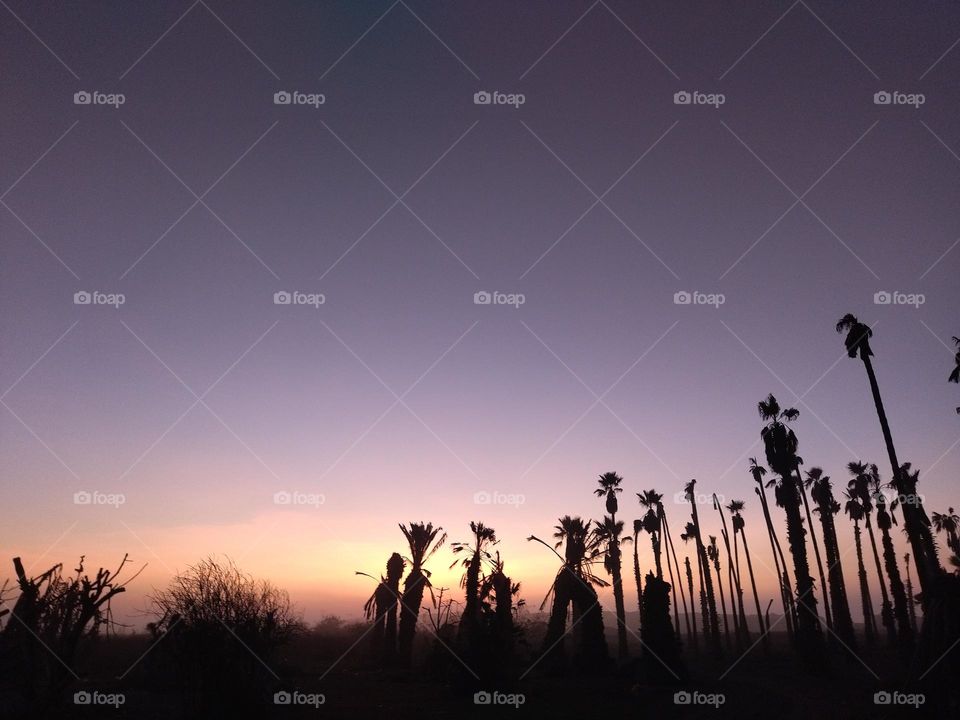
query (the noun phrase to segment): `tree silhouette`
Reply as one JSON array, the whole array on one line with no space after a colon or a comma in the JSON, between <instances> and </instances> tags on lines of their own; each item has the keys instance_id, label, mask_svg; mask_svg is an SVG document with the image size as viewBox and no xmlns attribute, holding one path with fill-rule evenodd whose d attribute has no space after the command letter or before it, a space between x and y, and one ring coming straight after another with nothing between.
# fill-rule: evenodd
<instances>
[{"instance_id":1,"label":"tree silhouette","mask_svg":"<svg viewBox=\"0 0 960 720\"><path fill-rule=\"evenodd\" d=\"M658 521L662 539L666 540L668 573L670 578L670 583L674 593L674 603L676 607L676 589L679 588L683 608L688 639L692 640L695 648L696 646L695 621L691 630L690 613L693 609L693 595L690 596L690 609L688 610L680 569L661 496L656 500ZM676 582L674 582L674 570L676 574ZM679 628L676 633L679 637ZM671 567L671 558L673 562Z\"/></svg>"},{"instance_id":2,"label":"tree silhouette","mask_svg":"<svg viewBox=\"0 0 960 720\"><path fill-rule=\"evenodd\" d=\"M399 585L405 566L403 558L397 553L392 553L386 565L386 576L382 576L376 590L364 606L366 620L374 620L374 628L371 632L371 642L375 657L387 663L391 662L396 657L397 647L397 612L399 601Z\"/></svg>"},{"instance_id":3,"label":"tree silhouette","mask_svg":"<svg viewBox=\"0 0 960 720\"><path fill-rule=\"evenodd\" d=\"M916 479L902 477L891 433L871 359L873 354L869 341L873 334L871 328L860 322L856 316L848 313L837 322L835 328L838 333L846 332L845 345L849 358L861 358L866 371L891 467L893 487L902 498L910 497L913 501L903 505L903 511L905 530L912 548L921 589L927 590L934 579L942 573L930 527L930 522L923 507L922 501L916 490Z\"/></svg>"},{"instance_id":4,"label":"tree silhouette","mask_svg":"<svg viewBox=\"0 0 960 720\"><path fill-rule=\"evenodd\" d=\"M767 472L766 468L758 464L755 458L750 458L750 464L749 471L757 486L754 489L760 501L767 529L776 571L778 575L783 613L789 636L793 639L796 623L796 615L787 566L780 545L779 540L774 528L766 497L764 477Z\"/></svg>"},{"instance_id":5,"label":"tree silhouette","mask_svg":"<svg viewBox=\"0 0 960 720\"><path fill-rule=\"evenodd\" d=\"M715 597L710 568L705 546L702 539L698 514L695 488L696 480L691 479L685 486L685 496L691 506L691 513L692 523L687 525L687 533L695 541L701 585L701 591L705 599L705 607L707 611L704 617L704 631L707 642L711 644L717 653L720 649L720 636Z\"/></svg>"},{"instance_id":6,"label":"tree silhouette","mask_svg":"<svg viewBox=\"0 0 960 720\"><path fill-rule=\"evenodd\" d=\"M899 503L897 499L892 500L889 504L881 489L885 486L881 483L876 467L872 465L871 470L872 491L875 498L877 526L881 533L884 563L890 583L891 592L900 648L904 653L908 653L913 643L913 635L910 623L905 590L898 566L890 531L892 525L897 523L894 512ZM909 467L901 467L901 474L909 472Z\"/></svg>"},{"instance_id":7,"label":"tree silhouette","mask_svg":"<svg viewBox=\"0 0 960 720\"><path fill-rule=\"evenodd\" d=\"M721 600L721 609L725 640L728 647L730 646L730 633L721 573L720 566L720 553L717 544L717 540L715 536L708 536L709 542L706 547L706 551L708 558L713 564L717 579L717 585ZM733 603L733 597L731 594L731 600Z\"/></svg>"},{"instance_id":8,"label":"tree silhouette","mask_svg":"<svg viewBox=\"0 0 960 720\"><path fill-rule=\"evenodd\" d=\"M606 548L604 566L613 579L613 590L617 620L618 656L621 661L628 656L628 647L625 616L625 605L622 578L620 539L624 523L616 521L618 506L617 494L623 492L621 485L623 478L614 472L609 471L599 476L598 483L599 487L594 490L594 494L605 499L605 506L609 517L604 519L602 523Z\"/></svg>"},{"instance_id":9,"label":"tree silhouette","mask_svg":"<svg viewBox=\"0 0 960 720\"><path fill-rule=\"evenodd\" d=\"M854 523L854 533L858 564L858 574L862 604L865 638L868 644L873 644L877 631L875 619L863 557L860 523L866 516L866 512L860 500L858 493L854 490L847 490L842 493L845 498L844 511Z\"/></svg>"},{"instance_id":10,"label":"tree silhouette","mask_svg":"<svg viewBox=\"0 0 960 720\"><path fill-rule=\"evenodd\" d=\"M821 637L820 624L816 609L816 598L813 593L813 580L810 575L805 542L805 531L800 511L801 500L796 475L798 460L797 453L798 443L795 433L786 423L796 418L799 412L794 409L781 410L776 398L772 394L757 404L759 415L765 424L761 431L761 438L764 444L768 465L780 477L770 482L775 485L775 498L778 506L782 507L786 514L788 538L793 558L797 592L797 618L796 635L799 648L809 656L818 647Z\"/></svg>"},{"instance_id":11,"label":"tree silhouette","mask_svg":"<svg viewBox=\"0 0 960 720\"><path fill-rule=\"evenodd\" d=\"M759 631L764 640L765 647L769 650L769 637L764 625L764 620L758 595L755 580L745 529L745 521L741 514L746 505L743 500L731 500L727 507L732 516L732 522L734 534L735 551L738 563L737 540L738 535L742 537L743 546L756 608Z\"/></svg>"},{"instance_id":12,"label":"tree silhouette","mask_svg":"<svg viewBox=\"0 0 960 720\"><path fill-rule=\"evenodd\" d=\"M476 650L482 617L480 591L482 561L492 561L492 556L487 547L495 545L497 541L494 529L486 526L481 522L471 521L470 526L473 542L451 542L451 549L454 555L465 555L451 563L451 569L459 563L465 568L461 581L461 586L465 591L465 602L458 629L458 641L469 649Z\"/></svg>"},{"instance_id":13,"label":"tree silhouette","mask_svg":"<svg viewBox=\"0 0 960 720\"><path fill-rule=\"evenodd\" d=\"M401 612L399 625L398 644L399 655L401 662L407 665L411 662L414 638L425 588L430 588L429 572L423 567L427 560L445 543L447 536L438 525L436 529L431 523L411 522L409 528L403 524L398 525L408 543L410 555L407 559L411 566L404 583L404 588L401 600Z\"/></svg>"},{"instance_id":14,"label":"tree silhouette","mask_svg":"<svg viewBox=\"0 0 960 720\"><path fill-rule=\"evenodd\" d=\"M833 612L834 630L841 641L851 650L856 647L853 625L842 569L841 559L834 520L834 515L840 510L840 506L833 496L830 477L824 474L821 468L813 466L806 474L805 484L810 490L810 495L816 506L816 511L820 518L824 547L828 565L829 591L833 604Z\"/></svg>"},{"instance_id":15,"label":"tree silhouette","mask_svg":"<svg viewBox=\"0 0 960 720\"><path fill-rule=\"evenodd\" d=\"M730 539L725 517L723 513L723 507L715 492L712 497L714 507L717 511L722 521L721 534L723 538L728 560L728 584L731 594L731 610L733 615L735 632L738 644L749 640L749 632L747 628L743 602L743 593L739 573L739 560L735 553L731 552Z\"/></svg>"}]
</instances>

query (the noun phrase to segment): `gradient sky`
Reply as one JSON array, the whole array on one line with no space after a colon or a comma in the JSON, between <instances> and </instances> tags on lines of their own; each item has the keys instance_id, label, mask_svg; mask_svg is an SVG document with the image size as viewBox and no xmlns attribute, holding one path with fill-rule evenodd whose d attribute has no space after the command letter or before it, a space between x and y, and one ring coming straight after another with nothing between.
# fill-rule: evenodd
<instances>
[{"instance_id":1,"label":"gradient sky","mask_svg":"<svg viewBox=\"0 0 960 720\"><path fill-rule=\"evenodd\" d=\"M943 1L909 14L900 3L835 3L535 2L193 3L71 5L7 0L0 9L0 393L0 454L3 470L0 560L20 555L35 572L56 561L114 565L125 551L147 568L118 607L135 624L149 591L206 554L231 555L244 569L286 587L309 620L328 613L356 616L373 585L354 570L379 573L391 551L404 549L397 523L429 519L465 540L471 518L496 527L508 568L532 607L540 604L557 560L526 536L548 535L560 514L599 516L603 504L591 494L597 474L614 468L625 477L622 518L639 516L633 493L655 486L676 529L689 513L672 498L692 476L704 491L748 500L747 529L764 593L774 587L747 459L761 454L756 402L770 392L799 410L800 455L844 484L848 460L871 460L890 473L863 367L845 356L833 323L848 311L875 325L876 366L900 459L914 463L930 510L958 502L960 392L947 384L957 323L960 194L960 7ZM121 508L74 505L74 492L124 493ZM73 304L74 292L124 293L122 308ZM523 107L474 105L480 90L525 94ZM73 104L80 90L125 94L120 108ZM321 107L274 105L280 90L325 94ZM280 491L323 494L323 506L283 507L272 501ZM923 93L922 107L874 105L874 92ZM275 291L325 294L320 307L274 305ZM724 294L722 307L675 305L677 291ZM524 294L522 307L474 305L474 292ZM720 108L673 103L683 90L725 94ZM924 294L922 307L874 304L877 291ZM522 506L475 504L483 492L524 495ZM439 584L457 583L446 549L432 563ZM850 550L853 532L841 521L841 550ZM710 507L702 515L708 533L720 530ZM852 550L842 557L849 579L857 568Z\"/></svg>"}]
</instances>

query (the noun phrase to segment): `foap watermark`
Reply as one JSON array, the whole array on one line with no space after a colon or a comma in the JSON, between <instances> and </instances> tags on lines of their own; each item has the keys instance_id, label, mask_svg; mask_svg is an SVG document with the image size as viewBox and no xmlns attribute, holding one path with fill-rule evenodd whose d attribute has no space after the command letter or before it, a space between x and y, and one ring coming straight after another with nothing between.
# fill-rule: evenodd
<instances>
[{"instance_id":1,"label":"foap watermark","mask_svg":"<svg viewBox=\"0 0 960 720\"><path fill-rule=\"evenodd\" d=\"M874 105L908 105L918 109L921 105L925 104L925 95L922 93L906 93L895 90L893 91L878 91L874 93L873 99Z\"/></svg>"},{"instance_id":2,"label":"foap watermark","mask_svg":"<svg viewBox=\"0 0 960 720\"><path fill-rule=\"evenodd\" d=\"M925 703L925 695L922 693L906 693L898 691L879 691L874 694L873 700L875 705L893 705L910 706L918 708Z\"/></svg>"},{"instance_id":3,"label":"foap watermark","mask_svg":"<svg viewBox=\"0 0 960 720\"><path fill-rule=\"evenodd\" d=\"M674 694L674 705L703 705L712 706L718 708L725 703L725 695L722 693L705 693L697 691L679 691Z\"/></svg>"},{"instance_id":4,"label":"foap watermark","mask_svg":"<svg viewBox=\"0 0 960 720\"><path fill-rule=\"evenodd\" d=\"M525 294L519 293L507 293L496 291L491 292L485 291L479 291L474 293L473 300L475 305L506 305L518 308L526 302Z\"/></svg>"},{"instance_id":5,"label":"foap watermark","mask_svg":"<svg viewBox=\"0 0 960 720\"><path fill-rule=\"evenodd\" d=\"M501 705L512 706L516 709L525 704L525 695L521 693L505 693L497 691L480 691L473 694L473 700L475 705Z\"/></svg>"},{"instance_id":6,"label":"foap watermark","mask_svg":"<svg viewBox=\"0 0 960 720\"><path fill-rule=\"evenodd\" d=\"M918 507L925 503L925 495L917 493L897 493L885 492L881 491L873 491L871 494L875 501L883 500L886 505L891 507L895 505L906 505Z\"/></svg>"},{"instance_id":7,"label":"foap watermark","mask_svg":"<svg viewBox=\"0 0 960 720\"><path fill-rule=\"evenodd\" d=\"M98 491L89 491L84 490L73 493L73 503L76 505L101 505L112 506L118 508L126 502L125 495L121 493L106 493Z\"/></svg>"},{"instance_id":8,"label":"foap watermark","mask_svg":"<svg viewBox=\"0 0 960 720\"><path fill-rule=\"evenodd\" d=\"M318 508L325 503L325 495L318 493L308 493L297 491L279 491L273 494L273 503L277 505L291 506L306 506Z\"/></svg>"},{"instance_id":9,"label":"foap watermark","mask_svg":"<svg viewBox=\"0 0 960 720\"><path fill-rule=\"evenodd\" d=\"M82 291L74 292L73 301L75 305L105 305L117 308L125 303L126 299L124 293L106 293L99 291Z\"/></svg>"},{"instance_id":10,"label":"foap watermark","mask_svg":"<svg viewBox=\"0 0 960 720\"><path fill-rule=\"evenodd\" d=\"M284 105L307 106L317 109L326 102L325 94L319 93L308 93L296 91L278 91L274 93L273 98L274 105Z\"/></svg>"},{"instance_id":11,"label":"foap watermark","mask_svg":"<svg viewBox=\"0 0 960 720\"><path fill-rule=\"evenodd\" d=\"M683 491L677 491L673 497L674 503L682 505L691 503L691 499L694 504L701 505L713 504L714 494L718 502L722 503L726 500L722 494L716 493L709 494L705 493L694 492L691 497Z\"/></svg>"},{"instance_id":12,"label":"foap watermark","mask_svg":"<svg viewBox=\"0 0 960 720\"><path fill-rule=\"evenodd\" d=\"M697 291L679 291L674 293L673 300L674 304L679 305L702 305L711 306L717 309L726 302L725 295L721 293L705 293Z\"/></svg>"},{"instance_id":13,"label":"foap watermark","mask_svg":"<svg viewBox=\"0 0 960 720\"><path fill-rule=\"evenodd\" d=\"M726 102L726 96L722 93L704 93L696 90L692 91L681 90L674 93L673 98L674 105L706 105L711 106L717 109Z\"/></svg>"},{"instance_id":14,"label":"foap watermark","mask_svg":"<svg viewBox=\"0 0 960 720\"><path fill-rule=\"evenodd\" d=\"M118 109L121 105L125 104L126 99L124 93L106 93L98 91L90 91L82 90L74 93L73 98L74 105L106 105Z\"/></svg>"},{"instance_id":15,"label":"foap watermark","mask_svg":"<svg viewBox=\"0 0 960 720\"><path fill-rule=\"evenodd\" d=\"M117 708L125 704L125 695L122 693L106 693L98 691L79 691L74 693L73 698L73 704L79 705L111 706Z\"/></svg>"},{"instance_id":16,"label":"foap watermark","mask_svg":"<svg viewBox=\"0 0 960 720\"><path fill-rule=\"evenodd\" d=\"M474 92L473 101L475 105L504 105L511 106L517 109L526 102L525 94L519 93L505 93L498 91L483 91Z\"/></svg>"},{"instance_id":17,"label":"foap watermark","mask_svg":"<svg viewBox=\"0 0 960 720\"><path fill-rule=\"evenodd\" d=\"M505 493L497 491L479 491L473 494L473 503L479 505L501 505L519 507L525 503L525 495L517 493Z\"/></svg>"},{"instance_id":18,"label":"foap watermark","mask_svg":"<svg viewBox=\"0 0 960 720\"><path fill-rule=\"evenodd\" d=\"M874 294L874 304L879 305L904 305L911 306L917 309L925 303L925 295L921 293L906 293L898 291L879 291Z\"/></svg>"},{"instance_id":19,"label":"foap watermark","mask_svg":"<svg viewBox=\"0 0 960 720\"><path fill-rule=\"evenodd\" d=\"M285 705L310 706L317 708L321 705L325 704L325 695L321 693L307 693L295 690L293 691L279 691L274 694L273 699L274 705Z\"/></svg>"},{"instance_id":20,"label":"foap watermark","mask_svg":"<svg viewBox=\"0 0 960 720\"><path fill-rule=\"evenodd\" d=\"M276 305L302 305L311 306L318 309L320 305L325 304L326 300L324 293L306 293L298 291L278 291L273 294L273 303Z\"/></svg>"}]
</instances>

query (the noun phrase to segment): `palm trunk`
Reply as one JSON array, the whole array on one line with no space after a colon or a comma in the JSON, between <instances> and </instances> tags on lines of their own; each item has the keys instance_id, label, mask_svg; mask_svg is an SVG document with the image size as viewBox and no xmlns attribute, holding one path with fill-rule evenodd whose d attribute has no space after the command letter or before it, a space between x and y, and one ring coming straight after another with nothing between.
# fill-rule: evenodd
<instances>
[{"instance_id":1,"label":"palm trunk","mask_svg":"<svg viewBox=\"0 0 960 720\"><path fill-rule=\"evenodd\" d=\"M690 615L684 590L681 572L667 521L662 505L660 505L657 510L661 520L660 524L661 532L665 533L668 549L668 569L670 572L671 584L674 589L674 593L676 596L676 588L679 588L683 609L688 639L693 639L694 646L696 643L695 634L691 629ZM671 554L673 561L673 567L676 571L676 581L674 584L673 570L671 569L670 562ZM691 593L691 606L693 599Z\"/></svg>"},{"instance_id":2,"label":"palm trunk","mask_svg":"<svg viewBox=\"0 0 960 720\"><path fill-rule=\"evenodd\" d=\"M910 624L909 615L906 605L906 594L897 563L894 547L888 528L883 527L881 531L884 561L890 582L891 592L900 648L904 653L908 652L913 643L913 635Z\"/></svg>"},{"instance_id":3,"label":"palm trunk","mask_svg":"<svg viewBox=\"0 0 960 720\"><path fill-rule=\"evenodd\" d=\"M766 629L764 625L764 618L761 609L758 593L756 587L754 573L752 567L752 563L745 534L741 531L746 559L751 583L752 590L755 600L759 630L764 642L766 648L769 648L769 637Z\"/></svg>"},{"instance_id":4,"label":"palm trunk","mask_svg":"<svg viewBox=\"0 0 960 720\"><path fill-rule=\"evenodd\" d=\"M869 514L865 517L865 522L873 553L882 597L881 619L883 624L887 631L888 642L892 645L896 645L896 631L892 609L877 548L871 520Z\"/></svg>"},{"instance_id":5,"label":"palm trunk","mask_svg":"<svg viewBox=\"0 0 960 720\"><path fill-rule=\"evenodd\" d=\"M731 610L733 615L735 635L738 641L749 638L746 628L743 610L743 594L740 582L738 556L735 561L731 554L729 536L726 521L720 503L716 501L716 496L714 496L717 508L723 524L722 535L728 558L728 585L731 595ZM734 556L738 555L736 551L736 532L734 532Z\"/></svg>"},{"instance_id":6,"label":"palm trunk","mask_svg":"<svg viewBox=\"0 0 960 720\"><path fill-rule=\"evenodd\" d=\"M554 583L554 597L546 632L543 642L543 654L548 663L554 667L561 665L565 656L565 642L568 608L572 600L573 587L580 582L566 566L561 569Z\"/></svg>"},{"instance_id":7,"label":"palm trunk","mask_svg":"<svg viewBox=\"0 0 960 720\"><path fill-rule=\"evenodd\" d=\"M696 542L701 573L701 581L705 590L709 633L707 635L710 641L718 652L720 647L720 635L715 596L707 554L702 540L696 502L691 501L693 523L696 530Z\"/></svg>"},{"instance_id":8,"label":"palm trunk","mask_svg":"<svg viewBox=\"0 0 960 720\"><path fill-rule=\"evenodd\" d=\"M618 628L617 626L618 646L618 658L623 661L628 655L628 648L625 615L625 604L622 577L621 560L621 553L618 542L618 538L612 538L610 543L609 551L612 558L612 564L613 590Z\"/></svg>"},{"instance_id":9,"label":"palm trunk","mask_svg":"<svg viewBox=\"0 0 960 720\"><path fill-rule=\"evenodd\" d=\"M867 642L870 646L875 642L876 634L876 628L866 571L863 558L861 535L861 530L859 526L859 522L855 519L855 541L858 564L858 573L862 603L862 609L864 621L864 634Z\"/></svg>"},{"instance_id":10,"label":"palm trunk","mask_svg":"<svg viewBox=\"0 0 960 720\"><path fill-rule=\"evenodd\" d=\"M405 666L411 663L413 645L420 608L422 603L426 579L419 567L413 566L404 583L404 590L401 600L401 615L399 625L398 647L400 660Z\"/></svg>"},{"instance_id":11,"label":"palm trunk","mask_svg":"<svg viewBox=\"0 0 960 720\"><path fill-rule=\"evenodd\" d=\"M924 594L931 587L934 580L942 573L928 519L919 496L915 493L915 488L907 487L902 476L874 370L869 355L860 354L865 367L891 465L894 486L902 496L908 497L908 502L903 503L904 526L912 548L921 590Z\"/></svg>"},{"instance_id":12,"label":"palm trunk","mask_svg":"<svg viewBox=\"0 0 960 720\"><path fill-rule=\"evenodd\" d=\"M909 558L909 553L904 556L907 575L906 587L907 601L909 611L911 628L915 636L917 632L917 627L915 606L914 593L911 578Z\"/></svg>"},{"instance_id":13,"label":"palm trunk","mask_svg":"<svg viewBox=\"0 0 960 720\"><path fill-rule=\"evenodd\" d=\"M633 561L635 580L635 585L637 590L638 608L638 617L642 628L642 612L643 602L642 579L639 562L637 542L639 533L635 532L633 535Z\"/></svg>"},{"instance_id":14,"label":"palm trunk","mask_svg":"<svg viewBox=\"0 0 960 720\"><path fill-rule=\"evenodd\" d=\"M824 611L824 615L828 629L833 630L834 626L828 594L828 587L820 553L819 545L809 506L805 487L800 472L798 465L796 469L797 482L804 509L811 538L818 570L820 582L820 593L823 600Z\"/></svg>"},{"instance_id":15,"label":"palm trunk","mask_svg":"<svg viewBox=\"0 0 960 720\"><path fill-rule=\"evenodd\" d=\"M823 538L828 565L829 584L829 591L833 604L832 612L834 624L834 629L841 641L851 649L855 647L855 639L852 621L842 568L832 508L832 493L829 502L819 505L819 511Z\"/></svg>"},{"instance_id":16,"label":"palm trunk","mask_svg":"<svg viewBox=\"0 0 960 720\"><path fill-rule=\"evenodd\" d=\"M722 621L725 641L728 648L730 647L730 634L723 587L719 559L714 559L714 567L717 577L717 584L721 602ZM732 595L730 600L734 601Z\"/></svg>"},{"instance_id":17,"label":"palm trunk","mask_svg":"<svg viewBox=\"0 0 960 720\"><path fill-rule=\"evenodd\" d=\"M794 563L798 609L797 626L798 645L804 652L811 653L816 651L821 635L820 624L816 608L817 602L813 592L813 580L810 574L805 541L805 532L800 511L800 500L797 488L793 487L794 481L792 474L782 478L785 488L782 499L787 521L788 540Z\"/></svg>"},{"instance_id":18,"label":"palm trunk","mask_svg":"<svg viewBox=\"0 0 960 720\"><path fill-rule=\"evenodd\" d=\"M761 501L761 505L766 523L771 549L777 572L784 617L789 635L791 639L795 637L795 617L788 573L778 539L774 529L767 502L762 484L757 494Z\"/></svg>"},{"instance_id":19,"label":"palm trunk","mask_svg":"<svg viewBox=\"0 0 960 720\"><path fill-rule=\"evenodd\" d=\"M693 585L691 566L688 555L685 559L685 565L688 588L691 600L691 611L690 616L693 628L691 637L692 637L694 649L698 648L697 628L696 619L696 613L693 607L694 590Z\"/></svg>"}]
</instances>

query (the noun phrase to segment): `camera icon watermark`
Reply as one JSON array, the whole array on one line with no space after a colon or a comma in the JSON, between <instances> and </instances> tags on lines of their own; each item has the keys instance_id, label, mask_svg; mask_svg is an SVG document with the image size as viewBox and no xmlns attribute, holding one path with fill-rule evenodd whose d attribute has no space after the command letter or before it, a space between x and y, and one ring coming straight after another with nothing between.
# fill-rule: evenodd
<instances>
[{"instance_id":1,"label":"camera icon watermark","mask_svg":"<svg viewBox=\"0 0 960 720\"><path fill-rule=\"evenodd\" d=\"M719 293L705 293L697 291L678 291L674 293L673 299L674 305L696 305L711 306L717 309L726 302L725 294Z\"/></svg>"},{"instance_id":2,"label":"camera icon watermark","mask_svg":"<svg viewBox=\"0 0 960 720\"><path fill-rule=\"evenodd\" d=\"M74 93L72 102L76 105L103 105L110 106L117 109L126 102L126 96L122 93L106 93L98 91L90 91L82 90Z\"/></svg>"},{"instance_id":3,"label":"camera icon watermark","mask_svg":"<svg viewBox=\"0 0 960 720\"><path fill-rule=\"evenodd\" d=\"M484 91L475 92L473 96L473 101L475 105L504 105L511 106L517 109L526 102L526 98L524 94L520 93L505 93L498 91Z\"/></svg>"},{"instance_id":4,"label":"camera icon watermark","mask_svg":"<svg viewBox=\"0 0 960 720\"><path fill-rule=\"evenodd\" d=\"M319 93L306 93L294 90L295 91L278 91L273 94L273 103L276 105L284 105L307 106L317 109L326 102L325 94Z\"/></svg>"},{"instance_id":5,"label":"camera icon watermark","mask_svg":"<svg viewBox=\"0 0 960 720\"><path fill-rule=\"evenodd\" d=\"M726 102L726 96L722 93L704 93L696 90L692 91L681 90L674 93L673 98L674 105L704 105L711 106L717 109Z\"/></svg>"},{"instance_id":6,"label":"camera icon watermark","mask_svg":"<svg viewBox=\"0 0 960 720\"><path fill-rule=\"evenodd\" d=\"M86 291L82 290L74 293L73 302L76 305L102 305L111 306L117 309L125 303L126 299L124 293L106 293L99 291Z\"/></svg>"},{"instance_id":7,"label":"camera icon watermark","mask_svg":"<svg viewBox=\"0 0 960 720\"><path fill-rule=\"evenodd\" d=\"M316 309L327 302L324 293L306 293L298 291L278 291L273 294L273 303L276 305L287 305L310 306Z\"/></svg>"},{"instance_id":8,"label":"camera icon watermark","mask_svg":"<svg viewBox=\"0 0 960 720\"><path fill-rule=\"evenodd\" d=\"M922 693L906 693L898 691L879 691L874 694L873 699L875 705L898 705L910 706L918 708L925 703L925 695Z\"/></svg>"},{"instance_id":9,"label":"camera icon watermark","mask_svg":"<svg viewBox=\"0 0 960 720\"><path fill-rule=\"evenodd\" d=\"M906 293L898 291L879 291L874 294L873 300L875 305L904 305L911 306L918 310L926 301L925 295L921 293Z\"/></svg>"},{"instance_id":10,"label":"camera icon watermark","mask_svg":"<svg viewBox=\"0 0 960 720\"><path fill-rule=\"evenodd\" d=\"M525 695L521 693L506 693L495 691L479 691L473 694L473 700L475 705L501 705L512 706L518 709L520 706L525 704Z\"/></svg>"},{"instance_id":11,"label":"camera icon watermark","mask_svg":"<svg viewBox=\"0 0 960 720\"><path fill-rule=\"evenodd\" d=\"M894 90L895 91L878 91L874 93L873 98L874 105L906 105L911 106L917 109L924 104L926 99L924 93L906 93Z\"/></svg>"},{"instance_id":12,"label":"camera icon watermark","mask_svg":"<svg viewBox=\"0 0 960 720\"><path fill-rule=\"evenodd\" d=\"M117 708L125 704L125 695L122 693L105 693L97 691L79 691L74 693L73 698L73 704L78 705L110 706Z\"/></svg>"},{"instance_id":13,"label":"camera icon watermark","mask_svg":"<svg viewBox=\"0 0 960 720\"><path fill-rule=\"evenodd\" d=\"M325 495L320 493L308 493L297 491L279 491L273 494L273 502L275 505L290 506L305 506L318 508L325 503Z\"/></svg>"},{"instance_id":14,"label":"camera icon watermark","mask_svg":"<svg viewBox=\"0 0 960 720\"><path fill-rule=\"evenodd\" d=\"M683 505L690 504L692 499L693 503L699 505L707 505L713 503L714 494L716 495L717 501L721 503L725 502L725 496L719 493L713 493L709 494L705 493L694 492L691 498L688 494L683 491L679 491L673 494L673 500L675 504Z\"/></svg>"},{"instance_id":15,"label":"camera icon watermark","mask_svg":"<svg viewBox=\"0 0 960 720\"><path fill-rule=\"evenodd\" d=\"M674 694L674 705L703 705L712 706L718 708L725 703L725 695L722 693L705 693L697 691L679 691Z\"/></svg>"},{"instance_id":16,"label":"camera icon watermark","mask_svg":"<svg viewBox=\"0 0 960 720\"><path fill-rule=\"evenodd\" d=\"M111 506L117 508L126 503L125 495L121 493L106 493L98 491L90 491L83 490L73 493L73 503L76 505L99 505Z\"/></svg>"},{"instance_id":17,"label":"camera icon watermark","mask_svg":"<svg viewBox=\"0 0 960 720\"><path fill-rule=\"evenodd\" d=\"M474 305L504 305L511 306L517 309L526 302L525 294L519 293L505 293L497 291L490 292L486 291L479 291L474 293L473 298Z\"/></svg>"},{"instance_id":18,"label":"camera icon watermark","mask_svg":"<svg viewBox=\"0 0 960 720\"><path fill-rule=\"evenodd\" d=\"M505 493L496 490L492 491L479 491L473 494L473 502L477 505L499 505L517 507L517 508L526 503L525 495L517 493Z\"/></svg>"},{"instance_id":19,"label":"camera icon watermark","mask_svg":"<svg viewBox=\"0 0 960 720\"><path fill-rule=\"evenodd\" d=\"M311 706L317 708L321 705L325 704L326 700L325 695L321 693L306 693L295 690L291 692L287 691L279 691L273 694L273 704L278 705Z\"/></svg>"}]
</instances>

